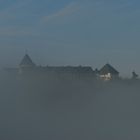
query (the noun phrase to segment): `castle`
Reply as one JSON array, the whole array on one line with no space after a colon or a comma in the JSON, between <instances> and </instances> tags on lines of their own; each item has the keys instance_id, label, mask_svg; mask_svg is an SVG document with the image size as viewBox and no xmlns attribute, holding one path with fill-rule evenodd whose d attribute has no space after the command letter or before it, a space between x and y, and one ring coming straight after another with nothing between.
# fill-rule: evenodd
<instances>
[{"instance_id":1,"label":"castle","mask_svg":"<svg viewBox=\"0 0 140 140\"><path fill-rule=\"evenodd\" d=\"M119 76L119 72L109 64L104 65L100 70L96 69L97 70L93 70L92 67L88 66L37 66L32 60L28 54L25 54L25 55L21 61L18 67L16 68L7 68L4 70L17 74L21 75L26 74L38 74L45 75L49 77L53 76L54 77L59 77L64 78L68 77L80 79L94 79L96 78L101 79L107 81L116 78L120 77Z\"/></svg>"}]
</instances>

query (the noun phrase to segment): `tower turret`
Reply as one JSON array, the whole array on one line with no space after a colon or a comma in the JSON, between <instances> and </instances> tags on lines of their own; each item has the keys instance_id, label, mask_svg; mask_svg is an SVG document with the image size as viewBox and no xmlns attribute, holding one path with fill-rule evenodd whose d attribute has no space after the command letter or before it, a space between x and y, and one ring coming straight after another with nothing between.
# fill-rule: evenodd
<instances>
[{"instance_id":1,"label":"tower turret","mask_svg":"<svg viewBox=\"0 0 140 140\"><path fill-rule=\"evenodd\" d=\"M23 73L23 72L32 70L36 65L35 64L32 60L28 54L25 54L25 55L19 65L19 73Z\"/></svg>"},{"instance_id":2,"label":"tower turret","mask_svg":"<svg viewBox=\"0 0 140 140\"><path fill-rule=\"evenodd\" d=\"M28 54L25 54L25 55L22 60L20 64L18 65L22 68L31 68L36 66L34 62L32 60Z\"/></svg>"}]
</instances>

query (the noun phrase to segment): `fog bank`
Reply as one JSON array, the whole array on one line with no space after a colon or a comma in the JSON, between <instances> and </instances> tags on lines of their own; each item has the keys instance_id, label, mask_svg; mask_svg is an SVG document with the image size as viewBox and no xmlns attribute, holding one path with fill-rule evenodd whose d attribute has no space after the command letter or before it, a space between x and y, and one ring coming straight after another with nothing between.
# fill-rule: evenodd
<instances>
[{"instance_id":1,"label":"fog bank","mask_svg":"<svg viewBox=\"0 0 140 140\"><path fill-rule=\"evenodd\" d=\"M50 81L36 77L28 77L16 76L18 77L3 75L3 73L0 77L0 108L1 112L0 121L0 139L11 140L47 140L45 139L54 140L94 140L125 140L132 139L139 140L140 138L139 129L140 131L140 114L139 110L140 102L139 103L140 97L140 85L139 81L122 81L103 83L105 82L94 82L90 83L82 81L53 81L55 80Z\"/></svg>"}]
</instances>

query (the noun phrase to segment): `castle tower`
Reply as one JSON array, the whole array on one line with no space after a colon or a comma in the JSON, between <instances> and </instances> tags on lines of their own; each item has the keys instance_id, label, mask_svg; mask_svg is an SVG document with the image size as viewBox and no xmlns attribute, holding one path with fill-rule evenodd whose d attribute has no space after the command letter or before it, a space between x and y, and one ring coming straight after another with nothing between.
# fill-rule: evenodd
<instances>
[{"instance_id":1,"label":"castle tower","mask_svg":"<svg viewBox=\"0 0 140 140\"><path fill-rule=\"evenodd\" d=\"M25 55L19 65L19 73L23 73L25 71L31 70L32 69L36 66L34 62L32 60L28 54L25 54Z\"/></svg>"},{"instance_id":2,"label":"castle tower","mask_svg":"<svg viewBox=\"0 0 140 140\"><path fill-rule=\"evenodd\" d=\"M22 60L20 64L18 65L22 68L28 68L35 67L36 66L34 62L32 60L28 54L25 54L25 55Z\"/></svg>"}]
</instances>

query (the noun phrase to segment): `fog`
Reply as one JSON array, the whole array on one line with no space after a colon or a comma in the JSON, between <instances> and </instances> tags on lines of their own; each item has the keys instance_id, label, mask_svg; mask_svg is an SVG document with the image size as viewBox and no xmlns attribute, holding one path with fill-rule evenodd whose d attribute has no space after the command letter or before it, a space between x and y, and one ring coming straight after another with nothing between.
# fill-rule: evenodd
<instances>
[{"instance_id":1,"label":"fog","mask_svg":"<svg viewBox=\"0 0 140 140\"><path fill-rule=\"evenodd\" d=\"M48 80L42 77L32 76L27 75L22 76L18 76L6 74L2 72L0 76L0 136L1 140L70 140L127 140L131 139L140 140L140 134L139 132L140 128L140 113L139 109L140 105L140 84L139 80L135 81L128 80L124 80L108 82L94 81L90 82L77 80L53 80L55 79Z\"/></svg>"}]
</instances>

